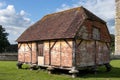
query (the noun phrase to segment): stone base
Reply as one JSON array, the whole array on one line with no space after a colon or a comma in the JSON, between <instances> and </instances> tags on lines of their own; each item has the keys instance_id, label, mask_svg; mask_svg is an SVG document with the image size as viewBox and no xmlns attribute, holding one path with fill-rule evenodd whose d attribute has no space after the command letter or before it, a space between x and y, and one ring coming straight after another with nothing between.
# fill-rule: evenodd
<instances>
[{"instance_id":1,"label":"stone base","mask_svg":"<svg viewBox=\"0 0 120 80\"><path fill-rule=\"evenodd\" d=\"M16 64L18 69L22 69L22 67L23 63L19 62Z\"/></svg>"},{"instance_id":2,"label":"stone base","mask_svg":"<svg viewBox=\"0 0 120 80\"><path fill-rule=\"evenodd\" d=\"M50 66L47 68L49 74L52 74L52 72L54 69L54 67Z\"/></svg>"},{"instance_id":3,"label":"stone base","mask_svg":"<svg viewBox=\"0 0 120 80\"><path fill-rule=\"evenodd\" d=\"M74 67L68 72L72 74L72 78L73 78L77 77L77 73L79 73L79 71Z\"/></svg>"}]
</instances>

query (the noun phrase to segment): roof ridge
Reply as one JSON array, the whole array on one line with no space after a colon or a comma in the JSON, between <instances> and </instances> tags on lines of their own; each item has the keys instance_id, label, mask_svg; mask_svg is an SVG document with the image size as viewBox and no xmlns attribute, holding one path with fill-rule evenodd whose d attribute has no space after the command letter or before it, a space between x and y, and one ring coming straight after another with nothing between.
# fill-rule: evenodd
<instances>
[{"instance_id":1,"label":"roof ridge","mask_svg":"<svg viewBox=\"0 0 120 80\"><path fill-rule=\"evenodd\" d=\"M56 12L49 14L45 15L48 16L61 13L66 12L77 9L77 10L81 10L79 9L84 7L83 6L77 7L76 7L65 10Z\"/></svg>"},{"instance_id":2,"label":"roof ridge","mask_svg":"<svg viewBox=\"0 0 120 80\"><path fill-rule=\"evenodd\" d=\"M56 14L67 12L73 10L77 9L75 10L80 11L81 8L85 8L82 6L78 7L77 7L66 10L62 11L49 14L46 15L40 20L43 21L49 17Z\"/></svg>"},{"instance_id":3,"label":"roof ridge","mask_svg":"<svg viewBox=\"0 0 120 80\"><path fill-rule=\"evenodd\" d=\"M87 17L85 18L89 19L93 19L91 18L90 18L89 14L93 15L94 16L99 19L99 21L103 22L101 23L107 23L105 21L97 16L93 13L87 9L83 7L82 8L84 12Z\"/></svg>"}]
</instances>

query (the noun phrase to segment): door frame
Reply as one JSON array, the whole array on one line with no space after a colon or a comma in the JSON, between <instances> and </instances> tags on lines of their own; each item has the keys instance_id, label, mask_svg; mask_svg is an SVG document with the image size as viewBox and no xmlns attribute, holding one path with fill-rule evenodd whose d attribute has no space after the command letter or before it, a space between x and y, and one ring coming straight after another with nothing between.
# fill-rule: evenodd
<instances>
[{"instance_id":1,"label":"door frame","mask_svg":"<svg viewBox=\"0 0 120 80\"><path fill-rule=\"evenodd\" d=\"M43 49L44 49L44 44L43 41L39 41L39 42L37 42L37 59L38 61L37 61L39 65L39 59L43 60L41 61L42 63L41 65L45 65L45 60L44 60L44 52L43 52ZM42 61L43 61L43 62Z\"/></svg>"}]
</instances>

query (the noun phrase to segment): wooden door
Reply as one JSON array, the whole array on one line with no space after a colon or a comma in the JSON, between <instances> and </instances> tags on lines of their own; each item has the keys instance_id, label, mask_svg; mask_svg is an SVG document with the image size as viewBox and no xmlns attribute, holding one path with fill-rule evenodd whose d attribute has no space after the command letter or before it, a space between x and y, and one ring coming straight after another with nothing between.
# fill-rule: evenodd
<instances>
[{"instance_id":1,"label":"wooden door","mask_svg":"<svg viewBox=\"0 0 120 80\"><path fill-rule=\"evenodd\" d=\"M44 60L43 47L43 42L39 42L38 45L38 65L44 65Z\"/></svg>"}]
</instances>

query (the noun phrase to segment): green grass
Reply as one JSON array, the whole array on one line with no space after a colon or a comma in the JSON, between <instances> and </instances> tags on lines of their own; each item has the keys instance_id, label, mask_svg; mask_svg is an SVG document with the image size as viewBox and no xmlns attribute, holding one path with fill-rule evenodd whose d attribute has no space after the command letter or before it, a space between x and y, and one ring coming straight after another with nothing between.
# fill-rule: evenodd
<instances>
[{"instance_id":1,"label":"green grass","mask_svg":"<svg viewBox=\"0 0 120 80\"><path fill-rule=\"evenodd\" d=\"M0 61L0 80L120 80L120 60L112 60L111 63L112 67L112 71L108 72L105 72L105 68L104 67L100 67L99 70L99 72L95 75L91 73L86 74L82 75L84 74L79 75L77 78L74 79L70 77L72 76L69 75L57 74L48 74L46 70L31 70L33 71L26 69L17 69L16 67L16 63L18 62L12 61Z\"/></svg>"}]
</instances>

